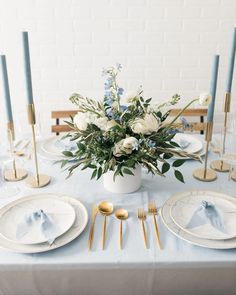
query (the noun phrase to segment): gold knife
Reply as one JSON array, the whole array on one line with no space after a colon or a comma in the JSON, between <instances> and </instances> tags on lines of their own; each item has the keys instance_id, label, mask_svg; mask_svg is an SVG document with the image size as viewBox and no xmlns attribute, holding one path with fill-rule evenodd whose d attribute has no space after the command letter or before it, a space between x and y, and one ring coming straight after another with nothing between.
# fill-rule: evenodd
<instances>
[{"instance_id":1,"label":"gold knife","mask_svg":"<svg viewBox=\"0 0 236 295\"><path fill-rule=\"evenodd\" d=\"M94 233L95 224L96 218L98 211L98 207L95 203L93 206L92 213L92 222L89 234L89 238L88 243L89 250L91 250L93 241Z\"/></svg>"}]
</instances>

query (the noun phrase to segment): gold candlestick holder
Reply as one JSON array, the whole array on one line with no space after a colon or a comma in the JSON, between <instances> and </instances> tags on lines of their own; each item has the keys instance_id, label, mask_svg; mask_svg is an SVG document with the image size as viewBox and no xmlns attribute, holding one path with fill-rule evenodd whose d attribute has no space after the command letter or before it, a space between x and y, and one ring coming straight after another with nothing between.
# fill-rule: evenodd
<instances>
[{"instance_id":1,"label":"gold candlestick holder","mask_svg":"<svg viewBox=\"0 0 236 295\"><path fill-rule=\"evenodd\" d=\"M49 184L51 179L50 176L42 174L39 174L38 164L37 153L36 139L35 128L36 121L34 104L29 104L28 107L28 121L32 128L32 134L33 148L35 164L35 175L33 176L29 176L26 180L26 184L31 187L34 188L38 188L43 187Z\"/></svg>"},{"instance_id":2,"label":"gold candlestick holder","mask_svg":"<svg viewBox=\"0 0 236 295\"><path fill-rule=\"evenodd\" d=\"M205 160L204 164L204 168L199 168L197 169L193 172L193 176L197 179L201 181L208 182L216 180L217 176L216 172L214 170L210 169L207 168L208 159L208 155L209 145L212 138L213 124L213 122L207 122L206 129L205 137L206 145Z\"/></svg>"},{"instance_id":3,"label":"gold candlestick holder","mask_svg":"<svg viewBox=\"0 0 236 295\"><path fill-rule=\"evenodd\" d=\"M15 140L15 136L14 127L13 121L9 122L8 122L7 126L8 138L9 142L10 150L12 157L13 162L12 165L12 169L6 170L4 173L4 179L7 181L11 181L11 182L23 180L28 174L26 170L25 169L21 169L16 167L16 163L14 151L13 141Z\"/></svg>"},{"instance_id":4,"label":"gold candlestick holder","mask_svg":"<svg viewBox=\"0 0 236 295\"><path fill-rule=\"evenodd\" d=\"M224 107L224 127L223 142L222 149L223 155L225 152L225 147L227 130L227 126L228 114L230 111L231 97L231 93L227 93L225 94ZM230 170L230 165L223 160L213 160L211 163L211 168L219 172L229 172Z\"/></svg>"},{"instance_id":5,"label":"gold candlestick holder","mask_svg":"<svg viewBox=\"0 0 236 295\"><path fill-rule=\"evenodd\" d=\"M233 171L231 174L231 179L235 181L236 183L236 171Z\"/></svg>"}]
</instances>

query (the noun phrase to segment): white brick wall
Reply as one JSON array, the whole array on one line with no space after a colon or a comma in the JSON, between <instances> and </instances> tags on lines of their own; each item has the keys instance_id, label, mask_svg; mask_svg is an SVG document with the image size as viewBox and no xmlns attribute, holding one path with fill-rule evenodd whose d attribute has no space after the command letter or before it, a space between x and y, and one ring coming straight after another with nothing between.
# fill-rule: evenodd
<instances>
[{"instance_id":1,"label":"white brick wall","mask_svg":"<svg viewBox=\"0 0 236 295\"><path fill-rule=\"evenodd\" d=\"M52 0L0 0L0 51L7 55L8 66L15 121L27 126L26 115L26 104L23 66L22 57L21 30L29 30L35 103L40 114L40 119L45 133L50 133L50 111L54 109L71 108L68 98L72 92L77 91L92 97L101 98L103 93L103 82L100 74L102 67L121 62L124 68L120 78L121 84L127 89L132 90L142 83L146 96L152 96L157 102L167 98L174 93L179 92L183 97L182 103L204 91L209 89L212 55L217 52L221 55L219 80L217 98L217 116L221 118L222 99L225 87L226 72L233 28L236 23L236 0L231 0ZM3 107L2 91L0 88L0 122L1 130L5 130L5 115ZM236 76L233 85L233 99L236 100Z\"/></svg>"}]
</instances>

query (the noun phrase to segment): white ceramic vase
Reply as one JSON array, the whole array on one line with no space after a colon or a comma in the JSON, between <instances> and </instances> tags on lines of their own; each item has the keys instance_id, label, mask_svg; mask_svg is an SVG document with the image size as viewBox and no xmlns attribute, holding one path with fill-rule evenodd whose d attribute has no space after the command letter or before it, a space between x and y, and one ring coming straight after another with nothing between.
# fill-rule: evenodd
<instances>
[{"instance_id":1,"label":"white ceramic vase","mask_svg":"<svg viewBox=\"0 0 236 295\"><path fill-rule=\"evenodd\" d=\"M113 193L118 193L122 194L127 193L131 193L136 191L140 188L141 184L141 166L137 165L135 169L131 171L135 174L133 175L124 174L124 176L119 175L115 177L115 181L113 178L114 174L114 171L109 171L103 175L103 181L105 189Z\"/></svg>"}]
</instances>

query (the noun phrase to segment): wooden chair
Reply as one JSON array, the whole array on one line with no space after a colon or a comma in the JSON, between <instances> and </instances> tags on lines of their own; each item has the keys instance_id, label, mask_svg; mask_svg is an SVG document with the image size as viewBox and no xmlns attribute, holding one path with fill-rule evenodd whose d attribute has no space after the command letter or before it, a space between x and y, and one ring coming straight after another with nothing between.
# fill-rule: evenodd
<instances>
[{"instance_id":1,"label":"wooden chair","mask_svg":"<svg viewBox=\"0 0 236 295\"><path fill-rule=\"evenodd\" d=\"M190 132L200 132L200 134L204 134L206 123L204 123L204 120L207 115L207 109L194 108L192 109L188 109L184 111L181 115L181 117L187 118L188 124L189 122L189 127L185 129L185 131ZM170 114L169 116L175 116L182 110L180 109L172 109ZM181 123L177 123L176 125L177 127L182 125ZM198 121L196 121L196 116L198 119Z\"/></svg>"},{"instance_id":2,"label":"wooden chair","mask_svg":"<svg viewBox=\"0 0 236 295\"><path fill-rule=\"evenodd\" d=\"M51 127L51 131L57 135L58 135L62 132L70 132L72 129L64 122L62 123L60 122L69 119L72 115L72 117L76 115L78 111L76 110L64 110L62 111L52 111L51 114L51 118L54 119L55 119L55 125L52 125Z\"/></svg>"},{"instance_id":3,"label":"wooden chair","mask_svg":"<svg viewBox=\"0 0 236 295\"><path fill-rule=\"evenodd\" d=\"M192 120L188 122L190 126L186 131L195 132L199 132L203 134L205 129L206 123L204 123L204 119L207 115L207 109L188 109L183 112L184 113L180 116L183 117L191 118ZM62 125L60 120L64 119L65 120L77 114L77 110L66 110L62 111L52 111L51 114L51 118L56 120L55 125L52 125L51 130L51 131L57 135L58 135L62 132L69 132L72 130L66 123L62 123ZM179 113L181 109L172 109L170 115L169 114L170 117L175 116ZM177 123L176 126L180 126L180 123ZM192 119L196 119L197 116L198 120L198 121Z\"/></svg>"}]
</instances>

